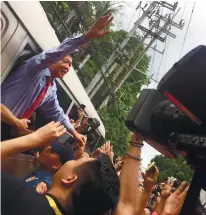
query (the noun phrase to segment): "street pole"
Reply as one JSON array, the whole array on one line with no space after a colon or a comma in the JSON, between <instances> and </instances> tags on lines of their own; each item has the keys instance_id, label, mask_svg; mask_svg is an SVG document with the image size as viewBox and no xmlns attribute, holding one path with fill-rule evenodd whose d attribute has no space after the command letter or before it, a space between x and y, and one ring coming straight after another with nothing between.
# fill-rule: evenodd
<instances>
[{"instance_id":1,"label":"street pole","mask_svg":"<svg viewBox=\"0 0 206 215\"><path fill-rule=\"evenodd\" d=\"M132 67L129 72L127 72L118 85L114 90L114 93L118 91L117 90L121 87L124 82L130 75L142 59L146 53L147 51L155 41L156 39L156 37L154 37L146 47L143 52L142 52L140 56L132 66ZM171 19L169 16L167 20L161 29L157 32L157 36L160 36L163 31L166 30L169 25L171 21Z\"/></svg>"}]
</instances>

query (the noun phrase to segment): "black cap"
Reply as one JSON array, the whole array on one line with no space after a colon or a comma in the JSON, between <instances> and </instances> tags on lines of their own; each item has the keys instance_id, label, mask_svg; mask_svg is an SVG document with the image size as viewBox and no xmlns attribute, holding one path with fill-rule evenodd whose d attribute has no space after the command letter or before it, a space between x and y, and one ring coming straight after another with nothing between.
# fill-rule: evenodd
<instances>
[{"instance_id":1,"label":"black cap","mask_svg":"<svg viewBox=\"0 0 206 215\"><path fill-rule=\"evenodd\" d=\"M71 145L69 144L63 145L55 141L51 144L51 146L58 155L59 155L60 159L62 165L68 161L73 160L74 160L74 151Z\"/></svg>"}]
</instances>

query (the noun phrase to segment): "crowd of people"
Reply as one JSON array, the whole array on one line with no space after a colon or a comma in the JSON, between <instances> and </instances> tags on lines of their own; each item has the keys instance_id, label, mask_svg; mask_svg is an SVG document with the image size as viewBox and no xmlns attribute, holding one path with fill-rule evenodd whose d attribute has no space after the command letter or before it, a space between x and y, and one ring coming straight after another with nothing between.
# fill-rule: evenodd
<instances>
[{"instance_id":1,"label":"crowd of people","mask_svg":"<svg viewBox=\"0 0 206 215\"><path fill-rule=\"evenodd\" d=\"M118 156L115 160L112 143L108 141L93 152L87 151L87 137L84 129L88 125L89 117L83 117L84 104L79 107L77 116L72 119L68 117L60 106L57 97L55 79L65 77L72 64L71 53L94 38L101 38L109 33L107 28L114 18L111 13L98 19L92 27L83 35L65 39L58 47L51 49L29 59L4 81L1 87L2 94L1 99L1 121L2 131L1 154L2 162L15 155L21 153L28 153L34 166L34 171L28 173L21 179L4 172L1 173L1 211L3 215L26 215L30 214L59 215L69 214L82 215L160 215L179 215L189 187L184 181L174 188L174 181L170 178L165 182L157 185L159 170L155 165L141 173L141 149L144 145L142 137L132 133L128 151L125 157ZM36 130L29 127L33 115L36 110L50 122ZM69 132L75 141L65 144L61 144L59 139ZM94 129L99 123L93 119Z\"/></svg>"}]
</instances>

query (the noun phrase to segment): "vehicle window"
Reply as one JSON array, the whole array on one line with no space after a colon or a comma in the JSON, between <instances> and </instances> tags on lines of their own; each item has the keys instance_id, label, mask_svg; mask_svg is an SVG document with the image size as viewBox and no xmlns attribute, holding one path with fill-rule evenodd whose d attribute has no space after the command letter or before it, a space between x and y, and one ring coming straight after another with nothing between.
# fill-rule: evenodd
<instances>
[{"instance_id":1,"label":"vehicle window","mask_svg":"<svg viewBox=\"0 0 206 215\"><path fill-rule=\"evenodd\" d=\"M64 111L66 113L69 107L72 102L72 100L62 87L58 82L59 81L56 81L57 89L57 97L60 105Z\"/></svg>"}]
</instances>

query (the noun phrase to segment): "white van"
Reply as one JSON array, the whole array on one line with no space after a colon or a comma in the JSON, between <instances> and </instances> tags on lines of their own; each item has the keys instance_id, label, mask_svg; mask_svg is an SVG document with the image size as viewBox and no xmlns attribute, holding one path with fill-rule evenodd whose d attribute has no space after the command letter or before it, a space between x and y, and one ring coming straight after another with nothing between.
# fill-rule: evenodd
<instances>
[{"instance_id":1,"label":"white van","mask_svg":"<svg viewBox=\"0 0 206 215\"><path fill-rule=\"evenodd\" d=\"M51 26L43 9L39 1L8 1L6 2L1 2L1 82L4 81L10 72L15 72L15 68L18 67L19 62L26 57L36 55L42 51L58 45L60 44L54 30ZM65 76L63 80L57 80L58 94L58 98L60 105L68 115L74 106L79 107L80 103L86 105L85 112L89 117L96 118L100 121L100 127L93 133L94 140L90 148L92 152L98 144L103 141L105 134L105 128L85 90L73 68L72 68L69 73Z\"/></svg>"}]
</instances>

